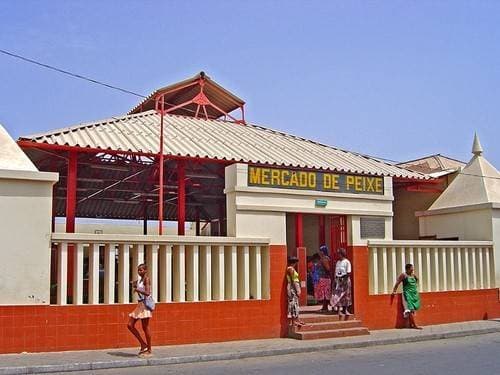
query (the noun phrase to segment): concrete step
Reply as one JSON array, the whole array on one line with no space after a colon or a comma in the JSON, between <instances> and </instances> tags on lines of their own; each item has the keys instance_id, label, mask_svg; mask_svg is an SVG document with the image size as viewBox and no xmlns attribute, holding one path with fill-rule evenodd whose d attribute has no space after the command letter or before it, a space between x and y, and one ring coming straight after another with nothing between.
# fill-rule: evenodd
<instances>
[{"instance_id":1,"label":"concrete step","mask_svg":"<svg viewBox=\"0 0 500 375\"><path fill-rule=\"evenodd\" d=\"M289 337L301 340L309 340L329 338L334 338L354 336L369 335L369 330L364 327L357 327L353 328L349 328L329 330L304 332L300 331L294 332L289 332Z\"/></svg>"},{"instance_id":2,"label":"concrete step","mask_svg":"<svg viewBox=\"0 0 500 375\"><path fill-rule=\"evenodd\" d=\"M300 319L306 323L312 323L331 322L338 321L340 320L338 315L330 314L300 314ZM354 316L350 316L349 319L354 319ZM344 316L342 320L346 319L344 318Z\"/></svg>"},{"instance_id":3,"label":"concrete step","mask_svg":"<svg viewBox=\"0 0 500 375\"><path fill-rule=\"evenodd\" d=\"M292 330L296 332L301 332L320 331L340 329L351 328L362 327L362 322L359 320L350 320L346 321L333 321L314 323L309 323L304 326L300 327L293 327Z\"/></svg>"}]
</instances>

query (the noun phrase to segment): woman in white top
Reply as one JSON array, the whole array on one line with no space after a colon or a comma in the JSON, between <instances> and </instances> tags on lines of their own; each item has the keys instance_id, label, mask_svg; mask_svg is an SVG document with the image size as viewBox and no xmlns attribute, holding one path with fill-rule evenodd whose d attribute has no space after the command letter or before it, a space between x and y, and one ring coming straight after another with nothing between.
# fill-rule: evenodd
<instances>
[{"instance_id":1,"label":"woman in white top","mask_svg":"<svg viewBox=\"0 0 500 375\"><path fill-rule=\"evenodd\" d=\"M346 250L341 247L338 251L340 258L336 263L335 270L335 275L334 288L331 300L332 309L338 307L339 315L345 314L346 315L351 315L347 308L352 305L351 290L351 277L350 277L352 270L350 261L346 257Z\"/></svg>"}]
</instances>

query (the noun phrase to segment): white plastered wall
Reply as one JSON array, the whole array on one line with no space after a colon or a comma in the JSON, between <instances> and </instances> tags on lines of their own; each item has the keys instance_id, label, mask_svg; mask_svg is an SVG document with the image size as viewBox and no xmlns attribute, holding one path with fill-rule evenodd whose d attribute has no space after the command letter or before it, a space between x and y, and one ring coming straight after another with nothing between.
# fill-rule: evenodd
<instances>
[{"instance_id":1,"label":"white plastered wall","mask_svg":"<svg viewBox=\"0 0 500 375\"><path fill-rule=\"evenodd\" d=\"M495 257L494 255L495 262L494 266L495 268L496 286L500 286L500 208L492 209L492 232L494 245Z\"/></svg>"},{"instance_id":2,"label":"white plastered wall","mask_svg":"<svg viewBox=\"0 0 500 375\"><path fill-rule=\"evenodd\" d=\"M367 246L369 240L373 239L375 238L361 238L361 216L349 216L347 221L348 229L348 243L354 246ZM383 240L393 240L393 221L391 216L384 217L385 231L384 230L385 236L384 238L376 238Z\"/></svg>"},{"instance_id":3,"label":"white plastered wall","mask_svg":"<svg viewBox=\"0 0 500 375\"><path fill-rule=\"evenodd\" d=\"M226 168L226 177L227 227L229 236L262 237L269 237L272 244L286 244L286 213L331 214L340 214L349 215L351 219L359 221L359 216L380 216L386 219L386 239L392 239L392 179L387 176L384 181L385 195L374 195L335 193L330 193L315 191L292 190L272 188L248 187L247 180L248 168L247 164L234 164ZM326 207L315 207L315 199L321 199L329 201ZM317 235L316 229L313 235ZM367 239L363 239L365 245ZM304 223L306 227L309 223Z\"/></svg>"},{"instance_id":4,"label":"white plastered wall","mask_svg":"<svg viewBox=\"0 0 500 375\"><path fill-rule=\"evenodd\" d=\"M425 216L419 217L420 236L435 236L439 239L458 237L458 240L464 241L471 240L484 240L491 241L493 238L492 217L492 213L490 209L484 209L480 210L474 210L462 212L450 213L444 213L439 215Z\"/></svg>"},{"instance_id":5,"label":"white plastered wall","mask_svg":"<svg viewBox=\"0 0 500 375\"><path fill-rule=\"evenodd\" d=\"M468 210L464 209L460 212L452 212L430 215L419 213L420 236L435 236L439 239L458 237L459 241L493 241L494 245L494 263L490 266L495 268L496 285L499 286L500 274L500 209L491 207L482 209Z\"/></svg>"},{"instance_id":6,"label":"white plastered wall","mask_svg":"<svg viewBox=\"0 0 500 375\"><path fill-rule=\"evenodd\" d=\"M0 284L2 288L0 295L0 304L50 304L50 250L52 203L52 186L58 178L57 173L48 173L33 171L22 171L0 170L0 235L1 241Z\"/></svg>"}]
</instances>

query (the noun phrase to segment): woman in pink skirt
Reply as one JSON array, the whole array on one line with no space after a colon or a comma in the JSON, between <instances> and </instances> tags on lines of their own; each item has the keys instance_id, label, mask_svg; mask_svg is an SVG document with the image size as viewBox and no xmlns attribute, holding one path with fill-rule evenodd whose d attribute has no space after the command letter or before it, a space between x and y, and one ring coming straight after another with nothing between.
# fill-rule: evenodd
<instances>
[{"instance_id":1,"label":"woman in pink skirt","mask_svg":"<svg viewBox=\"0 0 500 375\"><path fill-rule=\"evenodd\" d=\"M314 286L314 293L316 301L322 303L322 307L320 312L328 312L328 305L330 301L331 295L331 288L330 265L330 259L328 255L328 247L324 244L320 246L318 254L319 256L319 262L315 265L316 269L315 269L317 281Z\"/></svg>"},{"instance_id":2,"label":"woman in pink skirt","mask_svg":"<svg viewBox=\"0 0 500 375\"><path fill-rule=\"evenodd\" d=\"M136 308L129 315L128 330L136 337L140 344L139 356L147 356L151 355L151 335L149 327L149 321L152 316L152 311L146 308L146 306L144 302L145 298L149 297L151 293L151 284L149 276L147 274L147 266L141 263L138 267L138 275L141 276L139 280L133 282L133 292L138 294L138 303ZM141 320L142 326L146 340L143 339L135 326L137 320Z\"/></svg>"}]
</instances>

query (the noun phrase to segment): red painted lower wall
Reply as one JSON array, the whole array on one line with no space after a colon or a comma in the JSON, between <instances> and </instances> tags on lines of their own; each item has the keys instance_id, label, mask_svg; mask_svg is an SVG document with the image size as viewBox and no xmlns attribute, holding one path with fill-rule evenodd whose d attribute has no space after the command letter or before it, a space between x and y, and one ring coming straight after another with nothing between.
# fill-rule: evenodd
<instances>
[{"instance_id":1,"label":"red painted lower wall","mask_svg":"<svg viewBox=\"0 0 500 375\"><path fill-rule=\"evenodd\" d=\"M273 245L270 249L270 270L271 300L249 301L233 301L186 303L161 303L157 305L151 324L153 335L153 345L164 345L284 337L287 333L285 277L287 246ZM0 306L0 353L36 352L128 347L138 346L127 329L128 315L136 305L118 305L49 306ZM424 325L494 318L500 317L500 307L498 289L472 291L421 293L422 307L417 316L417 323ZM368 292L368 247L349 247L349 256L353 264L353 287L355 315L370 329L403 327L400 295L393 299L388 295L370 296Z\"/></svg>"},{"instance_id":2,"label":"red painted lower wall","mask_svg":"<svg viewBox=\"0 0 500 375\"><path fill-rule=\"evenodd\" d=\"M251 339L284 337L287 332L285 283L284 278L286 267L287 247L279 245L270 245L270 278L271 296L270 300L248 301L232 301L185 303L158 303L151 322L153 345L167 345ZM134 304L122 305L45 306L0 306L0 353L38 352L127 347L138 346L127 329L128 315L134 308Z\"/></svg>"},{"instance_id":3,"label":"red painted lower wall","mask_svg":"<svg viewBox=\"0 0 500 375\"><path fill-rule=\"evenodd\" d=\"M499 289L481 290L421 293L422 306L416 316L417 324L426 325L496 318L500 318ZM401 294L393 298L389 295L369 295L369 278L368 269L369 255L367 247L350 247L349 256L353 263L353 280L354 308L356 316L363 321L363 325L371 329L380 329L404 327L404 320L402 316Z\"/></svg>"}]
</instances>

